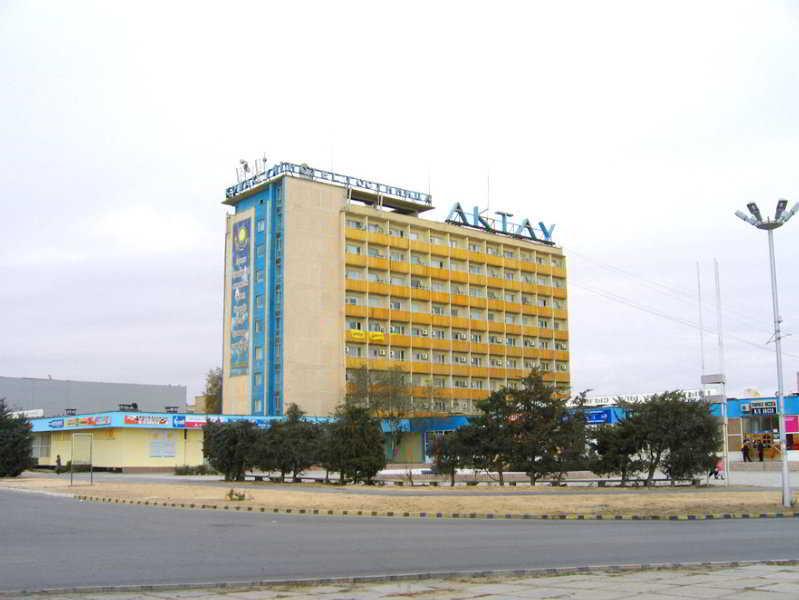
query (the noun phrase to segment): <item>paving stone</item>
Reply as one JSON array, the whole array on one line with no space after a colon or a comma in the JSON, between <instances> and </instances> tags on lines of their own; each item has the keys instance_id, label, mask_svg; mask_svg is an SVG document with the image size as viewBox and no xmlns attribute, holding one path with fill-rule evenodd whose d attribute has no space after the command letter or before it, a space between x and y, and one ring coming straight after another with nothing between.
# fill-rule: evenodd
<instances>
[{"instance_id":1,"label":"paving stone","mask_svg":"<svg viewBox=\"0 0 799 600\"><path fill-rule=\"evenodd\" d=\"M617 581L604 583L597 587L598 590L618 590L633 593L658 593L667 590L673 590L677 584L666 583L655 581L628 581L621 577Z\"/></svg>"},{"instance_id":2,"label":"paving stone","mask_svg":"<svg viewBox=\"0 0 799 600\"><path fill-rule=\"evenodd\" d=\"M794 582L787 582L771 583L767 585L758 587L758 589L771 592L779 592L787 594L791 597L799 598L799 580Z\"/></svg>"},{"instance_id":3,"label":"paving stone","mask_svg":"<svg viewBox=\"0 0 799 600\"><path fill-rule=\"evenodd\" d=\"M774 583L767 578L757 577L730 577L723 581L719 581L695 584L704 587L713 587L737 590L749 588L760 588L768 585Z\"/></svg>"},{"instance_id":4,"label":"paving stone","mask_svg":"<svg viewBox=\"0 0 799 600\"><path fill-rule=\"evenodd\" d=\"M766 592L762 591L740 591L730 596L724 597L724 600L786 600L786 597L777 593Z\"/></svg>"},{"instance_id":5,"label":"paving stone","mask_svg":"<svg viewBox=\"0 0 799 600\"><path fill-rule=\"evenodd\" d=\"M413 594L417 594L425 592L432 592L437 589L429 585L413 582L395 582L386 584L372 585L363 589L363 591L373 594L377 597L390 596L397 596Z\"/></svg>"},{"instance_id":6,"label":"paving stone","mask_svg":"<svg viewBox=\"0 0 799 600\"><path fill-rule=\"evenodd\" d=\"M657 593L677 598L704 599L723 598L735 593L735 590L727 588L722 588L699 586L684 586L680 585L671 590L662 591Z\"/></svg>"}]
</instances>

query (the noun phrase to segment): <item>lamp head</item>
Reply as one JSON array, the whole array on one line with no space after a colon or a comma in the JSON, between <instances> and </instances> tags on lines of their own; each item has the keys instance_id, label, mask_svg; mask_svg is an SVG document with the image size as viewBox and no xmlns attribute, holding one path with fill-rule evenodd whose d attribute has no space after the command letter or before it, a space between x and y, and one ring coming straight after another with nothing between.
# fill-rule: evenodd
<instances>
[{"instance_id":1,"label":"lamp head","mask_svg":"<svg viewBox=\"0 0 799 600\"><path fill-rule=\"evenodd\" d=\"M781 223L785 223L796 214L799 213L799 202L797 202L790 210L782 214L780 219Z\"/></svg>"},{"instance_id":2,"label":"lamp head","mask_svg":"<svg viewBox=\"0 0 799 600\"><path fill-rule=\"evenodd\" d=\"M742 211L738 210L734 214L742 220L756 227L759 225L759 221L748 215Z\"/></svg>"},{"instance_id":3,"label":"lamp head","mask_svg":"<svg viewBox=\"0 0 799 600\"><path fill-rule=\"evenodd\" d=\"M783 213L787 207L788 201L784 199L780 199L777 204L774 220L779 221Z\"/></svg>"},{"instance_id":4,"label":"lamp head","mask_svg":"<svg viewBox=\"0 0 799 600\"><path fill-rule=\"evenodd\" d=\"M758 207L756 203L752 202L747 204L747 208L754 218L758 221L762 221L762 216Z\"/></svg>"}]
</instances>

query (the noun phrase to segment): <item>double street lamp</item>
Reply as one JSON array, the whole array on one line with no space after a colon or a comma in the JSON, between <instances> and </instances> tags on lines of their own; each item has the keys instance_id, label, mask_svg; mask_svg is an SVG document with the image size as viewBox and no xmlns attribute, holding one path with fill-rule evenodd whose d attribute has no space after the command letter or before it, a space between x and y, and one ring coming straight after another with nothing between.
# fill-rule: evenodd
<instances>
[{"instance_id":1,"label":"double street lamp","mask_svg":"<svg viewBox=\"0 0 799 600\"><path fill-rule=\"evenodd\" d=\"M783 225L799 211L799 203L795 204L791 210L786 212L788 201L781 198L778 202L774 218L763 218L758 207L754 202L746 204L751 216L739 210L734 214L744 221L760 229L766 230L768 234L774 326L774 335L776 355L778 384L777 398L780 447L782 458L782 498L784 507L790 507L792 499L789 482L785 425L782 358L781 347L781 318L779 314L773 235L773 231Z\"/></svg>"}]
</instances>

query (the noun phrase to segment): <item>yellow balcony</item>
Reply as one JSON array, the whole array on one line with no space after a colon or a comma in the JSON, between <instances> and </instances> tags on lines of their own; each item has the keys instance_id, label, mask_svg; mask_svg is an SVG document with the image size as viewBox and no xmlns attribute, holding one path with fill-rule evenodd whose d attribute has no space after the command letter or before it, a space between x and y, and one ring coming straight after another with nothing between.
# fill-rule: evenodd
<instances>
[{"instance_id":1,"label":"yellow balcony","mask_svg":"<svg viewBox=\"0 0 799 600\"><path fill-rule=\"evenodd\" d=\"M345 229L345 237L350 240L361 241L367 241L367 234L365 231L353 228L347 227Z\"/></svg>"},{"instance_id":2,"label":"yellow balcony","mask_svg":"<svg viewBox=\"0 0 799 600\"><path fill-rule=\"evenodd\" d=\"M430 244L430 253L437 256L445 257L449 256L450 252L450 248L447 246L434 244Z\"/></svg>"},{"instance_id":3,"label":"yellow balcony","mask_svg":"<svg viewBox=\"0 0 799 600\"><path fill-rule=\"evenodd\" d=\"M491 378L500 379L504 379L506 376L506 371L504 368L492 367L487 368L490 379Z\"/></svg>"},{"instance_id":4,"label":"yellow balcony","mask_svg":"<svg viewBox=\"0 0 799 600\"><path fill-rule=\"evenodd\" d=\"M349 369L356 369L365 367L367 364L367 358L360 358L346 357L346 367Z\"/></svg>"},{"instance_id":5,"label":"yellow balcony","mask_svg":"<svg viewBox=\"0 0 799 600\"><path fill-rule=\"evenodd\" d=\"M487 309L500 311L504 310L504 303L502 300L492 299L486 299L486 305Z\"/></svg>"},{"instance_id":6,"label":"yellow balcony","mask_svg":"<svg viewBox=\"0 0 799 600\"><path fill-rule=\"evenodd\" d=\"M410 294L411 298L419 300L430 300L431 296L431 292L426 289L410 287Z\"/></svg>"},{"instance_id":7,"label":"yellow balcony","mask_svg":"<svg viewBox=\"0 0 799 600\"><path fill-rule=\"evenodd\" d=\"M564 288L554 288L552 289L552 293L553 297L560 299L566 299L567 295L567 290L564 286Z\"/></svg>"},{"instance_id":8,"label":"yellow balcony","mask_svg":"<svg viewBox=\"0 0 799 600\"><path fill-rule=\"evenodd\" d=\"M366 256L362 255L355 254L349 253L345 253L345 264L353 266L366 266L367 263Z\"/></svg>"},{"instance_id":9,"label":"yellow balcony","mask_svg":"<svg viewBox=\"0 0 799 600\"><path fill-rule=\"evenodd\" d=\"M466 272L456 271L448 271L449 277L451 281L459 283L466 283L469 281L469 277Z\"/></svg>"},{"instance_id":10,"label":"yellow balcony","mask_svg":"<svg viewBox=\"0 0 799 600\"><path fill-rule=\"evenodd\" d=\"M553 334L554 339L564 341L568 340L569 336L567 330L555 330Z\"/></svg>"},{"instance_id":11,"label":"yellow balcony","mask_svg":"<svg viewBox=\"0 0 799 600\"><path fill-rule=\"evenodd\" d=\"M472 353L483 354L487 354L489 349L488 344L480 343L470 342L470 349Z\"/></svg>"},{"instance_id":12,"label":"yellow balcony","mask_svg":"<svg viewBox=\"0 0 799 600\"><path fill-rule=\"evenodd\" d=\"M406 262L396 261L390 261L390 268L392 272L403 273L408 273L410 269L410 265Z\"/></svg>"},{"instance_id":13,"label":"yellow balcony","mask_svg":"<svg viewBox=\"0 0 799 600\"><path fill-rule=\"evenodd\" d=\"M451 317L451 327L456 328L466 329L469 327L470 321L469 319L462 317Z\"/></svg>"},{"instance_id":14,"label":"yellow balcony","mask_svg":"<svg viewBox=\"0 0 799 600\"><path fill-rule=\"evenodd\" d=\"M489 377L489 369L484 367L476 367L472 366L470 370L472 377Z\"/></svg>"},{"instance_id":15,"label":"yellow balcony","mask_svg":"<svg viewBox=\"0 0 799 600\"><path fill-rule=\"evenodd\" d=\"M461 260L467 260L468 252L464 249L454 248L450 248L450 257Z\"/></svg>"},{"instance_id":16,"label":"yellow balcony","mask_svg":"<svg viewBox=\"0 0 799 600\"><path fill-rule=\"evenodd\" d=\"M486 331L487 329L488 322L483 320L469 320L470 328L474 330L482 331Z\"/></svg>"},{"instance_id":17,"label":"yellow balcony","mask_svg":"<svg viewBox=\"0 0 799 600\"><path fill-rule=\"evenodd\" d=\"M363 306L359 306L347 304L345 306L345 312L346 316L359 317L367 317L367 307Z\"/></svg>"},{"instance_id":18,"label":"yellow balcony","mask_svg":"<svg viewBox=\"0 0 799 600\"><path fill-rule=\"evenodd\" d=\"M388 320L390 316L390 312L389 309L381 308L368 308L368 316L373 319Z\"/></svg>"},{"instance_id":19,"label":"yellow balcony","mask_svg":"<svg viewBox=\"0 0 799 600\"><path fill-rule=\"evenodd\" d=\"M370 293L384 295L389 295L391 290L391 286L387 284L383 283L373 282L368 282L368 290Z\"/></svg>"},{"instance_id":20,"label":"yellow balcony","mask_svg":"<svg viewBox=\"0 0 799 600\"><path fill-rule=\"evenodd\" d=\"M496 333L504 333L505 329L504 324L500 322L487 321L487 325L488 331Z\"/></svg>"},{"instance_id":21,"label":"yellow balcony","mask_svg":"<svg viewBox=\"0 0 799 600\"><path fill-rule=\"evenodd\" d=\"M432 322L432 318L430 314L424 313L417 313L415 312L411 314L411 319L412 323L417 324L421 324L430 325Z\"/></svg>"},{"instance_id":22,"label":"yellow balcony","mask_svg":"<svg viewBox=\"0 0 799 600\"><path fill-rule=\"evenodd\" d=\"M552 268L552 275L556 277L562 278L566 278L567 274L565 268L553 267Z\"/></svg>"},{"instance_id":23,"label":"yellow balcony","mask_svg":"<svg viewBox=\"0 0 799 600\"><path fill-rule=\"evenodd\" d=\"M469 283L473 285L477 285L482 286L486 285L487 278L483 275L469 273L468 276Z\"/></svg>"},{"instance_id":24,"label":"yellow balcony","mask_svg":"<svg viewBox=\"0 0 799 600\"><path fill-rule=\"evenodd\" d=\"M549 307L539 307L538 311L538 315L542 317L545 317L552 318L554 313L553 314L553 309Z\"/></svg>"},{"instance_id":25,"label":"yellow balcony","mask_svg":"<svg viewBox=\"0 0 799 600\"><path fill-rule=\"evenodd\" d=\"M375 244L383 246L389 246L391 238L387 235L374 232L367 233L367 238L369 242Z\"/></svg>"},{"instance_id":26,"label":"yellow balcony","mask_svg":"<svg viewBox=\"0 0 799 600\"><path fill-rule=\"evenodd\" d=\"M427 351L431 350L432 346L432 340L428 337L417 337L411 337L411 345L414 350L423 350Z\"/></svg>"},{"instance_id":27,"label":"yellow balcony","mask_svg":"<svg viewBox=\"0 0 799 600\"><path fill-rule=\"evenodd\" d=\"M501 256L498 256L487 254L482 255L486 264L495 266L500 267L503 265L503 260Z\"/></svg>"},{"instance_id":28,"label":"yellow balcony","mask_svg":"<svg viewBox=\"0 0 799 600\"><path fill-rule=\"evenodd\" d=\"M450 340L432 339L431 338L430 343L432 348L439 350L450 350Z\"/></svg>"},{"instance_id":29,"label":"yellow balcony","mask_svg":"<svg viewBox=\"0 0 799 600\"><path fill-rule=\"evenodd\" d=\"M409 311L395 310L390 310L391 319L394 321L400 321L408 323L411 319L411 314Z\"/></svg>"},{"instance_id":30,"label":"yellow balcony","mask_svg":"<svg viewBox=\"0 0 799 600\"><path fill-rule=\"evenodd\" d=\"M449 301L453 304L464 306L469 306L469 297L466 295L457 294L453 294L453 295L449 297Z\"/></svg>"},{"instance_id":31,"label":"yellow balcony","mask_svg":"<svg viewBox=\"0 0 799 600\"><path fill-rule=\"evenodd\" d=\"M492 356L504 356L506 347L505 345L493 344L489 344L489 351Z\"/></svg>"},{"instance_id":32,"label":"yellow balcony","mask_svg":"<svg viewBox=\"0 0 799 600\"><path fill-rule=\"evenodd\" d=\"M421 241L409 240L410 250L420 252L426 254L430 252L430 244Z\"/></svg>"},{"instance_id":33,"label":"yellow balcony","mask_svg":"<svg viewBox=\"0 0 799 600\"><path fill-rule=\"evenodd\" d=\"M470 368L468 365L456 364L451 365L453 375L462 376L468 376L470 372Z\"/></svg>"},{"instance_id":34,"label":"yellow balcony","mask_svg":"<svg viewBox=\"0 0 799 600\"><path fill-rule=\"evenodd\" d=\"M450 327L450 317L441 315L432 315L431 318L433 326L444 327Z\"/></svg>"},{"instance_id":35,"label":"yellow balcony","mask_svg":"<svg viewBox=\"0 0 799 600\"><path fill-rule=\"evenodd\" d=\"M387 258L371 257L367 257L367 265L372 268L383 270L387 270L389 267L389 262Z\"/></svg>"},{"instance_id":36,"label":"yellow balcony","mask_svg":"<svg viewBox=\"0 0 799 600\"><path fill-rule=\"evenodd\" d=\"M446 304L450 302L450 295L446 293L442 292L435 292L431 291L428 298L437 303Z\"/></svg>"},{"instance_id":37,"label":"yellow balcony","mask_svg":"<svg viewBox=\"0 0 799 600\"><path fill-rule=\"evenodd\" d=\"M487 300L483 298L471 297L469 299L469 306L477 308L486 308Z\"/></svg>"},{"instance_id":38,"label":"yellow balcony","mask_svg":"<svg viewBox=\"0 0 799 600\"><path fill-rule=\"evenodd\" d=\"M361 280L345 279L345 289L349 291L366 292L367 290L367 285L366 281Z\"/></svg>"},{"instance_id":39,"label":"yellow balcony","mask_svg":"<svg viewBox=\"0 0 799 600\"><path fill-rule=\"evenodd\" d=\"M519 260L516 259L506 258L504 260L504 265L506 268L513 269L519 269L521 268L521 264Z\"/></svg>"},{"instance_id":40,"label":"yellow balcony","mask_svg":"<svg viewBox=\"0 0 799 600\"><path fill-rule=\"evenodd\" d=\"M532 304L522 304L521 311L523 314L536 316L539 314L538 307Z\"/></svg>"},{"instance_id":41,"label":"yellow balcony","mask_svg":"<svg viewBox=\"0 0 799 600\"><path fill-rule=\"evenodd\" d=\"M394 297L406 298L410 298L410 288L405 286L389 285L389 294Z\"/></svg>"},{"instance_id":42,"label":"yellow balcony","mask_svg":"<svg viewBox=\"0 0 799 600\"><path fill-rule=\"evenodd\" d=\"M510 334L521 335L522 333L522 326L513 324L506 324L505 327L506 333Z\"/></svg>"},{"instance_id":43,"label":"yellow balcony","mask_svg":"<svg viewBox=\"0 0 799 600\"><path fill-rule=\"evenodd\" d=\"M427 374L431 374L431 364L428 362L411 362L411 368L413 373Z\"/></svg>"},{"instance_id":44,"label":"yellow balcony","mask_svg":"<svg viewBox=\"0 0 799 600\"><path fill-rule=\"evenodd\" d=\"M523 358L523 349L520 347L506 347L506 355L510 357L514 357Z\"/></svg>"},{"instance_id":45,"label":"yellow balcony","mask_svg":"<svg viewBox=\"0 0 799 600\"><path fill-rule=\"evenodd\" d=\"M433 374L440 375L447 375L450 373L450 369L451 365L434 363L435 364L431 364L431 369Z\"/></svg>"},{"instance_id":46,"label":"yellow balcony","mask_svg":"<svg viewBox=\"0 0 799 600\"><path fill-rule=\"evenodd\" d=\"M505 284L505 280L500 278L488 276L486 278L487 286L497 288L503 288Z\"/></svg>"},{"instance_id":47,"label":"yellow balcony","mask_svg":"<svg viewBox=\"0 0 799 600\"><path fill-rule=\"evenodd\" d=\"M404 238L389 236L389 241L388 243L390 247L397 249L402 249L407 250L409 246L407 238Z\"/></svg>"},{"instance_id":48,"label":"yellow balcony","mask_svg":"<svg viewBox=\"0 0 799 600\"><path fill-rule=\"evenodd\" d=\"M411 263L410 266L410 270L411 274L423 277L428 277L430 272L430 267L422 265Z\"/></svg>"},{"instance_id":49,"label":"yellow balcony","mask_svg":"<svg viewBox=\"0 0 799 600\"><path fill-rule=\"evenodd\" d=\"M409 335L394 334L390 334L389 336L391 347L411 347L412 339Z\"/></svg>"},{"instance_id":50,"label":"yellow balcony","mask_svg":"<svg viewBox=\"0 0 799 600\"><path fill-rule=\"evenodd\" d=\"M453 351L465 352L469 352L470 348L470 344L468 341L452 340L451 344Z\"/></svg>"}]
</instances>

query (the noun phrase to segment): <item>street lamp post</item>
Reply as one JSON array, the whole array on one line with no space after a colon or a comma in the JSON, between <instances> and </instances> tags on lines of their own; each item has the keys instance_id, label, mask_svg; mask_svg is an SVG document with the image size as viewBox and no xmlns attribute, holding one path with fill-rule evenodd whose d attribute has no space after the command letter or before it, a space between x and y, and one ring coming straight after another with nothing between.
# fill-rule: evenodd
<instances>
[{"instance_id":1,"label":"street lamp post","mask_svg":"<svg viewBox=\"0 0 799 600\"><path fill-rule=\"evenodd\" d=\"M773 219L763 219L759 209L755 203L749 203L747 207L752 216L747 215L741 211L736 211L736 216L759 229L766 230L768 235L774 327L774 335L777 367L778 387L777 394L779 435L782 458L782 491L783 507L791 507L791 496L789 479L785 425L781 340L781 318L779 314L776 272L773 236L774 230L785 224L793 216L799 211L799 203L795 204L790 211L785 212L787 201L780 199Z\"/></svg>"}]
</instances>

